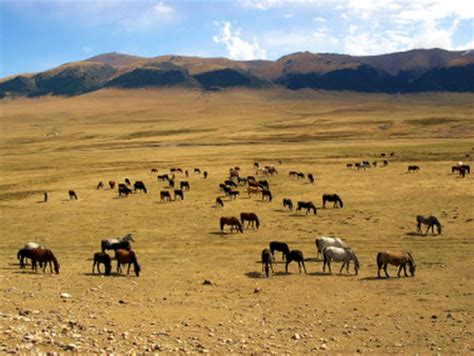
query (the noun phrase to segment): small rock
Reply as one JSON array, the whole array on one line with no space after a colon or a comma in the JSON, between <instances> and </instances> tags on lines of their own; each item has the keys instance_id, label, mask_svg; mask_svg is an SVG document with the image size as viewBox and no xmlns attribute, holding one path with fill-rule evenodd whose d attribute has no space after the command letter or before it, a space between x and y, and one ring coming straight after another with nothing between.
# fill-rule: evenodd
<instances>
[{"instance_id":1,"label":"small rock","mask_svg":"<svg viewBox=\"0 0 474 356\"><path fill-rule=\"evenodd\" d=\"M322 343L324 344L321 344L319 348L322 350L328 350L328 347L326 343Z\"/></svg>"},{"instance_id":2,"label":"small rock","mask_svg":"<svg viewBox=\"0 0 474 356\"><path fill-rule=\"evenodd\" d=\"M210 280L207 279L203 281L202 284L203 285L213 285L213 282Z\"/></svg>"},{"instance_id":3,"label":"small rock","mask_svg":"<svg viewBox=\"0 0 474 356\"><path fill-rule=\"evenodd\" d=\"M438 318L437 317L436 315L432 315L432 317L430 317L434 320Z\"/></svg>"},{"instance_id":4,"label":"small rock","mask_svg":"<svg viewBox=\"0 0 474 356\"><path fill-rule=\"evenodd\" d=\"M78 346L72 343L65 345L64 349L68 351L74 351L72 352L78 351Z\"/></svg>"},{"instance_id":5,"label":"small rock","mask_svg":"<svg viewBox=\"0 0 474 356\"><path fill-rule=\"evenodd\" d=\"M157 343L153 345L153 350L156 351L160 351L161 349L161 345L158 343Z\"/></svg>"},{"instance_id":6,"label":"small rock","mask_svg":"<svg viewBox=\"0 0 474 356\"><path fill-rule=\"evenodd\" d=\"M128 304L128 302L124 300L119 300L118 303L121 304Z\"/></svg>"},{"instance_id":7,"label":"small rock","mask_svg":"<svg viewBox=\"0 0 474 356\"><path fill-rule=\"evenodd\" d=\"M292 337L292 339L296 340L300 340L301 338L301 336L297 333L295 333Z\"/></svg>"},{"instance_id":8,"label":"small rock","mask_svg":"<svg viewBox=\"0 0 474 356\"><path fill-rule=\"evenodd\" d=\"M61 293L60 296L62 299L68 299L72 297L71 294L67 293L63 292L65 293Z\"/></svg>"},{"instance_id":9,"label":"small rock","mask_svg":"<svg viewBox=\"0 0 474 356\"><path fill-rule=\"evenodd\" d=\"M254 290L254 293L259 293L263 290L259 287L256 287Z\"/></svg>"}]
</instances>

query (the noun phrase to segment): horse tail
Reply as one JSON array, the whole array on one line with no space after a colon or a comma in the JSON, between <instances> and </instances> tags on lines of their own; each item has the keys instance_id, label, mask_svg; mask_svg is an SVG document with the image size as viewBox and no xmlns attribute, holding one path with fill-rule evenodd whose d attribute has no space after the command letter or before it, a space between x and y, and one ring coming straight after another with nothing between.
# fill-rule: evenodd
<instances>
[{"instance_id":1,"label":"horse tail","mask_svg":"<svg viewBox=\"0 0 474 356\"><path fill-rule=\"evenodd\" d=\"M378 268L382 268L381 267L383 263L382 262L382 252L379 252L377 255L376 263L377 263Z\"/></svg>"}]
</instances>

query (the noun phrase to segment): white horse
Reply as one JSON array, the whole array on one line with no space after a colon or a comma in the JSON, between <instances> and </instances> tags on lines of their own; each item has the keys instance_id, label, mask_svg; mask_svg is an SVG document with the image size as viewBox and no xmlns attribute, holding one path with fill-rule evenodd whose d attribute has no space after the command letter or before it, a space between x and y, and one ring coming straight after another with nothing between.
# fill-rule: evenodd
<instances>
[{"instance_id":1,"label":"white horse","mask_svg":"<svg viewBox=\"0 0 474 356\"><path fill-rule=\"evenodd\" d=\"M101 243L102 252L105 252L105 250L110 249L125 248L130 245L127 244L131 241L135 242L134 238L133 237L131 233L127 234L121 238L114 238L102 240Z\"/></svg>"},{"instance_id":2,"label":"white horse","mask_svg":"<svg viewBox=\"0 0 474 356\"><path fill-rule=\"evenodd\" d=\"M24 249L30 250L38 248L44 248L46 247L38 243L34 242L28 242L24 245Z\"/></svg>"},{"instance_id":3,"label":"white horse","mask_svg":"<svg viewBox=\"0 0 474 356\"><path fill-rule=\"evenodd\" d=\"M319 257L322 253L322 252L325 247L329 247L331 246L344 248L348 247L346 243L342 240L338 238L334 237L328 237L322 236L320 237L315 239L315 242L317 251L317 255L318 259Z\"/></svg>"},{"instance_id":4,"label":"white horse","mask_svg":"<svg viewBox=\"0 0 474 356\"><path fill-rule=\"evenodd\" d=\"M347 273L349 273L349 264L352 259L354 263L355 274L357 275L360 267L359 262L354 252L351 248L347 248L335 247L331 246L331 247L324 248L323 253L324 260L323 269L324 273L326 265L328 266L330 273L332 273L330 263L332 261L339 262L343 262L340 271L340 275L345 265Z\"/></svg>"}]
</instances>

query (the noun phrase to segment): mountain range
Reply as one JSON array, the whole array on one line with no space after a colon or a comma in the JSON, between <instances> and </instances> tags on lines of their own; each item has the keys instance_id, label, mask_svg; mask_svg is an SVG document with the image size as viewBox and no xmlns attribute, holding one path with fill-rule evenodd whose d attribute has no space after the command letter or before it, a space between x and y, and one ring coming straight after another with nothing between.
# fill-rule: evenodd
<instances>
[{"instance_id":1,"label":"mountain range","mask_svg":"<svg viewBox=\"0 0 474 356\"><path fill-rule=\"evenodd\" d=\"M148 58L116 53L103 54L81 61L68 63L47 71L33 74L25 74L13 76L0 80L0 98L20 96L33 97L45 95L58 95L73 96L105 88L124 88L177 87L196 88L204 90L220 90L231 87L260 88L275 86L282 86L294 90L307 88L316 89L382 93L406 93L436 91L461 92L474 92L474 51L449 51L441 49L416 49L411 51L372 56L357 56L323 53L298 52L284 56L275 61L261 60L239 61L222 58L206 58L172 55Z\"/></svg>"}]
</instances>

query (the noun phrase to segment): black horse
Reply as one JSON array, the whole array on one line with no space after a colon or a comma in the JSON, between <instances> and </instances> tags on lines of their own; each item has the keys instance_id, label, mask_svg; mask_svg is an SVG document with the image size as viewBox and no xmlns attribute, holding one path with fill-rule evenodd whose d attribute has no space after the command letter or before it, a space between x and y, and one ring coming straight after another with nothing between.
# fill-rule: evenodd
<instances>
[{"instance_id":1,"label":"black horse","mask_svg":"<svg viewBox=\"0 0 474 356\"><path fill-rule=\"evenodd\" d=\"M420 171L420 167L416 165L409 165L408 168L408 172L415 172Z\"/></svg>"},{"instance_id":2,"label":"black horse","mask_svg":"<svg viewBox=\"0 0 474 356\"><path fill-rule=\"evenodd\" d=\"M180 187L182 190L186 190L185 189L189 191L190 189L190 185L188 181L181 181L180 183Z\"/></svg>"},{"instance_id":3,"label":"black horse","mask_svg":"<svg viewBox=\"0 0 474 356\"><path fill-rule=\"evenodd\" d=\"M263 189L262 192L262 200L268 199L271 203L272 199L272 195L271 191L267 189Z\"/></svg>"},{"instance_id":4,"label":"black horse","mask_svg":"<svg viewBox=\"0 0 474 356\"><path fill-rule=\"evenodd\" d=\"M313 174L309 173L307 176L310 183L313 184L315 180Z\"/></svg>"},{"instance_id":5,"label":"black horse","mask_svg":"<svg viewBox=\"0 0 474 356\"><path fill-rule=\"evenodd\" d=\"M288 266L292 261L296 261L298 264L299 271L301 274L301 264L303 268L305 273L307 273L304 262L304 256L301 250L291 250L287 256L286 264L285 269L286 273L288 273Z\"/></svg>"},{"instance_id":6,"label":"black horse","mask_svg":"<svg viewBox=\"0 0 474 356\"><path fill-rule=\"evenodd\" d=\"M234 181L230 180L225 180L224 184L228 186L235 187L237 187L237 185Z\"/></svg>"},{"instance_id":7,"label":"black horse","mask_svg":"<svg viewBox=\"0 0 474 356\"><path fill-rule=\"evenodd\" d=\"M120 183L119 182L118 191L119 196L127 196L132 193L132 190L125 185L126 184Z\"/></svg>"},{"instance_id":8,"label":"black horse","mask_svg":"<svg viewBox=\"0 0 474 356\"><path fill-rule=\"evenodd\" d=\"M162 201L164 200L171 201L171 196L169 191L161 191L160 194L160 200Z\"/></svg>"},{"instance_id":9,"label":"black horse","mask_svg":"<svg viewBox=\"0 0 474 356\"><path fill-rule=\"evenodd\" d=\"M261 180L259 181L258 182L259 186L263 189L269 190L269 184L267 180Z\"/></svg>"},{"instance_id":10,"label":"black horse","mask_svg":"<svg viewBox=\"0 0 474 356\"><path fill-rule=\"evenodd\" d=\"M103 181L100 181L97 186L97 190L99 190L103 188L104 186L104 185Z\"/></svg>"},{"instance_id":11,"label":"black horse","mask_svg":"<svg viewBox=\"0 0 474 356\"><path fill-rule=\"evenodd\" d=\"M209 172L205 171L203 173L203 178L206 179L207 179L208 175L208 173Z\"/></svg>"},{"instance_id":12,"label":"black horse","mask_svg":"<svg viewBox=\"0 0 474 356\"><path fill-rule=\"evenodd\" d=\"M198 168L194 168L193 172L196 173L201 174L201 170Z\"/></svg>"},{"instance_id":13,"label":"black horse","mask_svg":"<svg viewBox=\"0 0 474 356\"><path fill-rule=\"evenodd\" d=\"M175 189L177 190L174 190L174 200L177 200L177 197L180 197L181 200L184 200L184 194L183 190L179 189Z\"/></svg>"},{"instance_id":14,"label":"black horse","mask_svg":"<svg viewBox=\"0 0 474 356\"><path fill-rule=\"evenodd\" d=\"M284 198L283 201L283 207L287 207L291 210L293 210L293 203L291 199L289 198Z\"/></svg>"},{"instance_id":15,"label":"black horse","mask_svg":"<svg viewBox=\"0 0 474 356\"><path fill-rule=\"evenodd\" d=\"M169 178L168 174L163 174L165 175L158 175L157 178L158 181L162 181L169 180Z\"/></svg>"},{"instance_id":16,"label":"black horse","mask_svg":"<svg viewBox=\"0 0 474 356\"><path fill-rule=\"evenodd\" d=\"M76 200L78 199L77 195L74 190L70 190L68 191L69 199L72 200L72 199Z\"/></svg>"},{"instance_id":17,"label":"black horse","mask_svg":"<svg viewBox=\"0 0 474 356\"><path fill-rule=\"evenodd\" d=\"M304 209L308 210L306 212L307 215L312 209L313 211L315 216L317 214L317 210L314 204L310 201L307 202L299 201L297 205L297 207L296 211L301 211L299 210Z\"/></svg>"},{"instance_id":18,"label":"black horse","mask_svg":"<svg viewBox=\"0 0 474 356\"><path fill-rule=\"evenodd\" d=\"M128 178L124 178L126 179L124 180L126 185L129 186L131 186L131 182Z\"/></svg>"},{"instance_id":19,"label":"black horse","mask_svg":"<svg viewBox=\"0 0 474 356\"><path fill-rule=\"evenodd\" d=\"M20 264L20 268L25 268L26 264L26 259L32 259L31 254L31 249L25 248L21 249L20 249L17 254L17 259L18 259ZM42 267L42 263L40 261L40 267Z\"/></svg>"},{"instance_id":20,"label":"black horse","mask_svg":"<svg viewBox=\"0 0 474 356\"><path fill-rule=\"evenodd\" d=\"M223 200L219 197L217 197L216 200L216 206L224 207L224 205Z\"/></svg>"},{"instance_id":21,"label":"black horse","mask_svg":"<svg viewBox=\"0 0 474 356\"><path fill-rule=\"evenodd\" d=\"M143 182L141 181L136 181L134 184L134 191L135 191L139 190L144 192L146 195L147 191L147 190Z\"/></svg>"},{"instance_id":22,"label":"black horse","mask_svg":"<svg viewBox=\"0 0 474 356\"><path fill-rule=\"evenodd\" d=\"M95 272L95 268L97 265L97 270L100 275L101 273L99 265L104 263L105 269L105 273L106 275L110 275L112 266L111 265L111 259L110 257L107 253L103 252L98 252L94 254L92 270L93 275Z\"/></svg>"},{"instance_id":23,"label":"black horse","mask_svg":"<svg viewBox=\"0 0 474 356\"><path fill-rule=\"evenodd\" d=\"M322 199L323 204L323 208L325 208L326 201L327 202L332 202L334 203L334 207L338 207L342 208L343 207L343 203L341 198L336 194L323 194Z\"/></svg>"},{"instance_id":24,"label":"black horse","mask_svg":"<svg viewBox=\"0 0 474 356\"><path fill-rule=\"evenodd\" d=\"M261 254L262 262L262 273L264 269L265 270L265 274L268 279L269 275L270 268L273 274L274 272L272 264L273 257L271 251L268 249L264 249Z\"/></svg>"},{"instance_id":25,"label":"black horse","mask_svg":"<svg viewBox=\"0 0 474 356\"><path fill-rule=\"evenodd\" d=\"M287 243L278 241L271 241L269 246L272 256L274 256L274 252L277 251L283 252L282 253L282 260L283 260L288 257L289 251L289 247Z\"/></svg>"}]
</instances>

